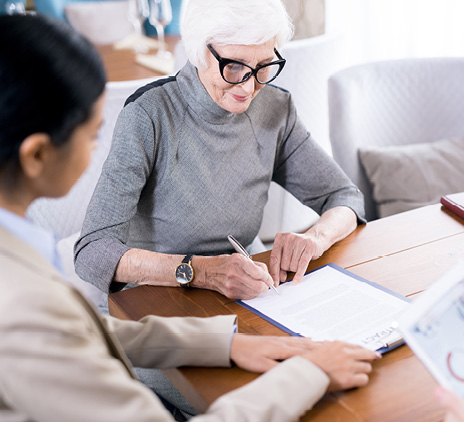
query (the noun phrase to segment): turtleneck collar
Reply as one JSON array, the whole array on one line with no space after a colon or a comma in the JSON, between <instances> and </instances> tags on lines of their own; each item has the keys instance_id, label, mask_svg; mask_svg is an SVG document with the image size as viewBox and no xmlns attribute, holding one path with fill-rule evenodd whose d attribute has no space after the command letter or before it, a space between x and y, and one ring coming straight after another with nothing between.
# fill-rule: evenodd
<instances>
[{"instance_id":1,"label":"turtleneck collar","mask_svg":"<svg viewBox=\"0 0 464 422\"><path fill-rule=\"evenodd\" d=\"M201 82L197 72L197 68L188 61L186 65L179 71L176 78L180 87L181 92L185 100L200 119L202 119L211 124L220 124L229 123L234 119L239 118L240 114L235 114L224 109L214 102Z\"/></svg>"}]
</instances>

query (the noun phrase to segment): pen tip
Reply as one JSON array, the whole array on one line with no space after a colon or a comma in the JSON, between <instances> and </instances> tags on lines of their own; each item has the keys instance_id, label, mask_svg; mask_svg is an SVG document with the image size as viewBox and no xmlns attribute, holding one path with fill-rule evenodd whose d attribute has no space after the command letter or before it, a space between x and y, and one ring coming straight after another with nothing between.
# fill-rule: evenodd
<instances>
[{"instance_id":1,"label":"pen tip","mask_svg":"<svg viewBox=\"0 0 464 422\"><path fill-rule=\"evenodd\" d=\"M271 287L275 292L276 294L280 295L280 293L275 286L271 285Z\"/></svg>"}]
</instances>

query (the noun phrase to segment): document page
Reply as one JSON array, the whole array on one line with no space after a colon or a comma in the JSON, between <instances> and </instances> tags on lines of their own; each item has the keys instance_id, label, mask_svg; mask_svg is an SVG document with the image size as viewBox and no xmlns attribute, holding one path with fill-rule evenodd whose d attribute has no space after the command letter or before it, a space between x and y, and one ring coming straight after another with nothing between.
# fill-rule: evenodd
<instances>
[{"instance_id":1,"label":"document page","mask_svg":"<svg viewBox=\"0 0 464 422\"><path fill-rule=\"evenodd\" d=\"M376 350L391 344L401 338L396 329L396 317L409 305L408 300L367 281L362 281L355 275L332 264L330 264L305 275L301 283L296 286L289 282L282 284L278 287L280 295L270 290L254 299L240 301L244 306L260 315L289 332L312 338L314 340L340 340L361 345L372 350Z\"/></svg>"}]
</instances>

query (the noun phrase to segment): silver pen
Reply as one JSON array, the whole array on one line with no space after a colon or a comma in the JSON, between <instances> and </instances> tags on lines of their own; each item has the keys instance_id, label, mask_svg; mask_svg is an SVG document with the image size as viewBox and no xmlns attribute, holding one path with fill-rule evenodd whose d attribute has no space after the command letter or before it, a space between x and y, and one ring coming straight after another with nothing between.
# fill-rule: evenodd
<instances>
[{"instance_id":1,"label":"silver pen","mask_svg":"<svg viewBox=\"0 0 464 422\"><path fill-rule=\"evenodd\" d=\"M250 260L252 260L252 259L250 255L246 250L232 235L228 235L228 240L234 248L235 249L237 253L244 255L246 257ZM269 286L279 295L281 294L279 292L274 285Z\"/></svg>"}]
</instances>

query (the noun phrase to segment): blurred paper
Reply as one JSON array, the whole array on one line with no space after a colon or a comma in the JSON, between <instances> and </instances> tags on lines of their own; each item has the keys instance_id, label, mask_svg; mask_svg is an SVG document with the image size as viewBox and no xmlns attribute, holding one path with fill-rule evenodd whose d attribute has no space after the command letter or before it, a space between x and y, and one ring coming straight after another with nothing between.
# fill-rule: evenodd
<instances>
[{"instance_id":1,"label":"blurred paper","mask_svg":"<svg viewBox=\"0 0 464 422\"><path fill-rule=\"evenodd\" d=\"M135 61L140 64L148 68L164 74L172 74L174 70L174 58L172 55L166 56L159 56L155 54L149 55L151 54L137 54Z\"/></svg>"},{"instance_id":2,"label":"blurred paper","mask_svg":"<svg viewBox=\"0 0 464 422\"><path fill-rule=\"evenodd\" d=\"M135 51L147 51L150 49L159 49L159 42L155 39L146 36L133 33L128 36L122 40L117 42L113 44L113 47L118 50L121 49L131 49Z\"/></svg>"}]
</instances>

